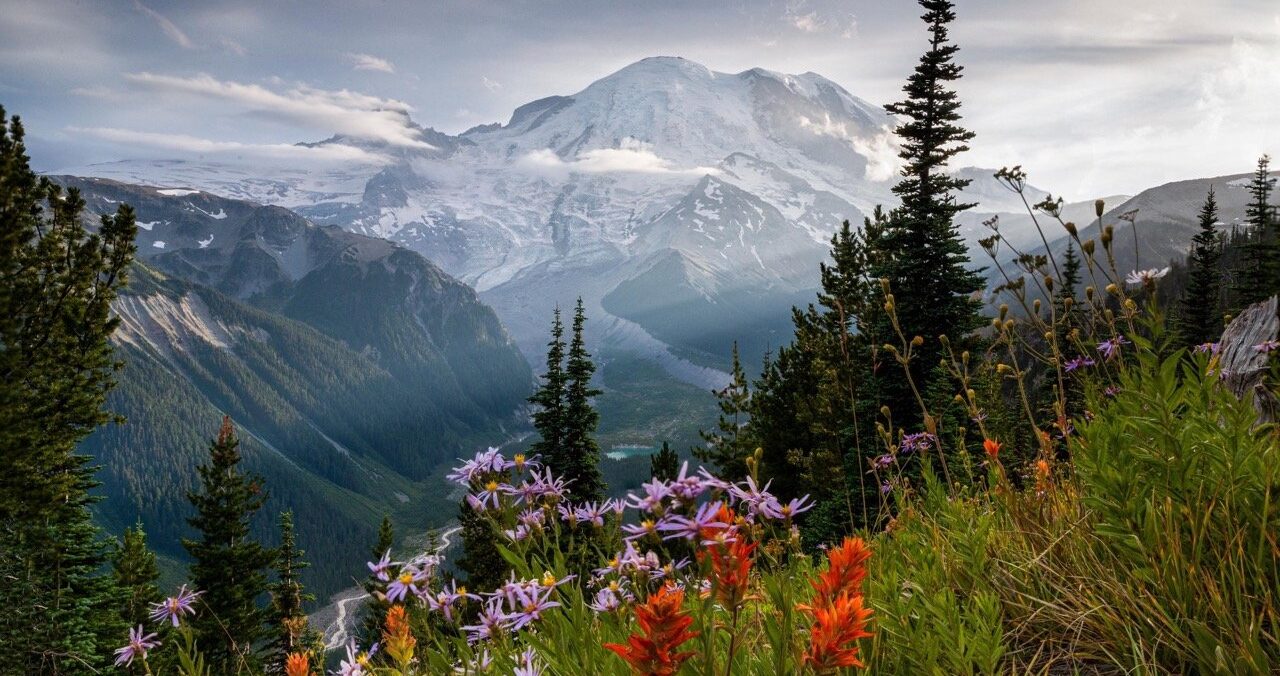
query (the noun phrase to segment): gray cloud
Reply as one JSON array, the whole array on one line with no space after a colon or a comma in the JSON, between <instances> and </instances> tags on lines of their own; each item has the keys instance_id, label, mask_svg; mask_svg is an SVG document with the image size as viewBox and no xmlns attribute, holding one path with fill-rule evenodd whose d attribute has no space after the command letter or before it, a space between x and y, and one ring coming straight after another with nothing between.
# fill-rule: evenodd
<instances>
[{"instance_id":1,"label":"gray cloud","mask_svg":"<svg viewBox=\"0 0 1280 676\"><path fill-rule=\"evenodd\" d=\"M354 69L358 70L377 71L387 73L395 73L394 65L388 60L367 54L361 53L347 53L346 58L352 62Z\"/></svg>"},{"instance_id":2,"label":"gray cloud","mask_svg":"<svg viewBox=\"0 0 1280 676\"><path fill-rule=\"evenodd\" d=\"M186 33L165 16L143 4L138 0L134 0L135 9L151 18L172 41L185 49L194 49L196 46Z\"/></svg>"}]
</instances>

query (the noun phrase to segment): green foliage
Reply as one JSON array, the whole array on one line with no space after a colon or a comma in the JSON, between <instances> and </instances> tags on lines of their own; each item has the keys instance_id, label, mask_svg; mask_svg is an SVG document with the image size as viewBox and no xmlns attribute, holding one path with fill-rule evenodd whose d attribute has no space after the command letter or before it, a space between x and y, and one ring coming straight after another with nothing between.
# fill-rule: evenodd
<instances>
[{"instance_id":1,"label":"green foliage","mask_svg":"<svg viewBox=\"0 0 1280 676\"><path fill-rule=\"evenodd\" d=\"M595 437L599 423L599 415L592 403L592 399L602 393L590 384L596 368L585 345L584 330L586 319L583 303L580 297L576 305L568 354L564 373L566 380L562 457L564 465L556 469L569 483L569 493L576 501L597 502L604 499L606 487L599 469L600 449Z\"/></svg>"},{"instance_id":2,"label":"green foliage","mask_svg":"<svg viewBox=\"0 0 1280 676\"><path fill-rule=\"evenodd\" d=\"M280 545L275 551L274 573L276 578L267 587L271 599L267 617L269 639L265 659L266 672L270 674L283 674L286 660L291 652L322 652L322 636L309 626L305 609L305 605L315 600L314 596L306 592L300 579L301 572L309 566L305 559L305 552L297 547L291 510L280 514Z\"/></svg>"},{"instance_id":3,"label":"green foliage","mask_svg":"<svg viewBox=\"0 0 1280 676\"><path fill-rule=\"evenodd\" d=\"M1235 273L1234 301L1237 309L1265 299L1280 287L1280 231L1275 206L1270 203L1270 197L1275 187L1275 181L1269 175L1270 158L1264 154L1258 161L1254 176L1249 186L1251 198L1246 210L1245 220L1249 227L1240 268Z\"/></svg>"},{"instance_id":4,"label":"green foliage","mask_svg":"<svg viewBox=\"0 0 1280 676\"><path fill-rule=\"evenodd\" d=\"M739 358L738 346L735 341L732 351L731 382L722 389L714 391L720 412L716 428L710 431L699 431L705 446L693 450L697 459L713 464L723 476L745 476L747 472L747 459L754 453L756 446L748 425L751 407L751 394L749 384Z\"/></svg>"},{"instance_id":5,"label":"green foliage","mask_svg":"<svg viewBox=\"0 0 1280 676\"><path fill-rule=\"evenodd\" d=\"M1199 230L1193 239L1188 261L1189 271L1189 282L1183 294L1177 328L1182 345L1189 347L1216 341L1222 331L1221 271L1219 267L1222 251L1222 240L1217 230L1219 217L1215 195L1211 186L1199 214Z\"/></svg>"},{"instance_id":6,"label":"green foliage","mask_svg":"<svg viewBox=\"0 0 1280 676\"><path fill-rule=\"evenodd\" d=\"M125 600L121 608L122 619L127 626L132 627L147 623L150 605L159 601L161 596L158 586L159 572L155 554L148 549L142 524L138 523L132 528L125 530L121 541L112 554L111 563L115 583Z\"/></svg>"},{"instance_id":7,"label":"green foliage","mask_svg":"<svg viewBox=\"0 0 1280 676\"><path fill-rule=\"evenodd\" d=\"M220 431L210 446L210 460L199 467L200 489L188 494L196 514L187 520L199 534L199 539L184 539L183 544L193 559L190 569L192 583L203 592L202 609L192 624L210 667L222 673L237 673L259 669L258 645L265 635L266 614L257 601L267 592L266 569L275 561L276 553L253 538L250 532L250 519L264 504L266 495L260 479L244 473L240 467L239 442L229 417L224 417Z\"/></svg>"},{"instance_id":8,"label":"green foliage","mask_svg":"<svg viewBox=\"0 0 1280 676\"><path fill-rule=\"evenodd\" d=\"M382 583L371 574L361 584L367 595L361 614L360 629L357 634L360 640L360 645L371 645L379 640L381 633L381 624L389 605L384 598L379 598L374 592L379 589ZM368 561L377 562L385 556L390 556L394 554L395 539L394 528L389 516L384 515L378 531L377 541L368 552Z\"/></svg>"},{"instance_id":9,"label":"green foliage","mask_svg":"<svg viewBox=\"0 0 1280 676\"><path fill-rule=\"evenodd\" d=\"M650 457L650 473L651 479L659 479L665 481L670 481L678 476L679 466L679 459L677 454L670 446L668 442L664 441L659 451Z\"/></svg>"},{"instance_id":10,"label":"green foliage","mask_svg":"<svg viewBox=\"0 0 1280 676\"><path fill-rule=\"evenodd\" d=\"M89 674L109 660L111 643L121 627L113 578L102 573L106 550L90 517L90 490L96 486L88 457L76 453L76 444L98 426L114 418L102 408L119 366L107 340L119 321L109 313L110 304L125 281L134 252L134 213L126 204L101 219L96 232L87 231L80 219L85 204L78 191L64 191L30 169L22 123L0 111L0 302L0 453L6 468L0 475L0 569L6 575L0 599L7 611L0 621L0 653L7 658L1 669L24 673Z\"/></svg>"},{"instance_id":11,"label":"green foliage","mask_svg":"<svg viewBox=\"0 0 1280 676\"><path fill-rule=\"evenodd\" d=\"M564 371L564 356L565 344L563 340L564 331L558 306L554 311L546 364L546 371L542 377L542 384L528 400L537 407L532 415L534 428L539 438L530 448L530 455L540 456L543 463L558 473L563 471L568 462L564 454L565 402L567 386L567 377Z\"/></svg>"}]
</instances>

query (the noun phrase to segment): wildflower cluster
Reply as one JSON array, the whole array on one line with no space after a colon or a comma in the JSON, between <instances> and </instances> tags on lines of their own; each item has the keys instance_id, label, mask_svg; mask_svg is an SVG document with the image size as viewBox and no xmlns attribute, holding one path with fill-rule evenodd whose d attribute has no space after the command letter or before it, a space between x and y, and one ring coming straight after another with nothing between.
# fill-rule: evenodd
<instances>
[{"instance_id":1,"label":"wildflower cluster","mask_svg":"<svg viewBox=\"0 0 1280 676\"><path fill-rule=\"evenodd\" d=\"M162 629L166 627L178 629L183 627L182 621L186 617L195 614L194 604L203 592L188 590L184 584L176 594L152 605L149 617ZM143 624L130 628L126 645L115 650L115 665L119 667L131 666L136 659L145 665L150 652L161 645L158 633L147 633ZM144 666L145 671L150 672L149 667Z\"/></svg>"}]
</instances>

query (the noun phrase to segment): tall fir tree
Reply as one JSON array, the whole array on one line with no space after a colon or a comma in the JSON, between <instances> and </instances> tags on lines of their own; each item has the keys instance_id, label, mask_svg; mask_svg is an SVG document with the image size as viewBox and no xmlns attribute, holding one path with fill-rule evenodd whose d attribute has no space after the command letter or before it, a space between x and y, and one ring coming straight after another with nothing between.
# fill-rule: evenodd
<instances>
[{"instance_id":1,"label":"tall fir tree","mask_svg":"<svg viewBox=\"0 0 1280 676\"><path fill-rule=\"evenodd\" d=\"M463 553L458 562L458 568L466 574L467 586L473 590L486 592L494 590L506 582L510 567L497 548L501 537L495 526L493 520L471 508L464 499L459 508L459 523L463 545Z\"/></svg>"},{"instance_id":2,"label":"tall fir tree","mask_svg":"<svg viewBox=\"0 0 1280 676\"><path fill-rule=\"evenodd\" d=\"M740 361L738 345L735 341L732 349L731 380L724 388L713 391L720 411L715 429L708 431L700 430L699 434L704 442L703 446L695 449L695 456L700 460L714 464L721 476L737 480L745 476L747 472L747 460L756 448L748 423L750 418L751 394L748 380Z\"/></svg>"},{"instance_id":3,"label":"tall fir tree","mask_svg":"<svg viewBox=\"0 0 1280 676\"><path fill-rule=\"evenodd\" d=\"M1059 346L1063 351L1071 349L1071 332L1081 325L1078 319L1079 309L1077 305L1078 291L1081 280L1081 261L1074 247L1074 242L1068 242L1068 247L1063 256L1063 262L1060 268L1060 276L1054 294L1054 312L1058 320L1056 327Z\"/></svg>"},{"instance_id":4,"label":"tall fir tree","mask_svg":"<svg viewBox=\"0 0 1280 676\"><path fill-rule=\"evenodd\" d=\"M564 449L564 437L566 421L566 399L568 383L564 368L565 350L564 331L558 306L553 312L553 319L546 361L546 371L543 376L541 386L528 400L536 406L533 416L533 424L539 438L530 448L530 455L540 456L543 463L557 474L563 473L568 463Z\"/></svg>"},{"instance_id":5,"label":"tall fir tree","mask_svg":"<svg viewBox=\"0 0 1280 676\"><path fill-rule=\"evenodd\" d=\"M1188 262L1188 283L1183 295L1177 321L1178 335L1184 346L1193 346L1216 341L1223 331L1223 310L1221 302L1221 290L1222 274L1219 265L1222 254L1222 241L1217 228L1219 216L1215 193L1211 185L1199 213L1198 220L1199 229L1193 239Z\"/></svg>"},{"instance_id":6,"label":"tall fir tree","mask_svg":"<svg viewBox=\"0 0 1280 676\"><path fill-rule=\"evenodd\" d=\"M111 558L112 571L116 586L124 599L120 609L121 617L127 626L132 627L149 622L150 605L160 601L162 597L158 587L159 570L155 554L148 549L143 524L139 521L134 527L126 529Z\"/></svg>"},{"instance_id":7,"label":"tall fir tree","mask_svg":"<svg viewBox=\"0 0 1280 676\"><path fill-rule=\"evenodd\" d=\"M210 446L210 461L198 467L200 490L187 494L197 513L187 521L199 534L199 539L183 539L183 545L191 557L190 576L195 587L203 592L201 610L192 621L196 637L210 667L217 673L250 673L262 670L259 650L265 631L266 613L258 602L267 592L267 570L275 560L275 552L251 537L250 521L268 498L260 479L242 471L238 439L229 416L224 418L219 433Z\"/></svg>"},{"instance_id":8,"label":"tall fir tree","mask_svg":"<svg viewBox=\"0 0 1280 676\"><path fill-rule=\"evenodd\" d=\"M1265 299L1280 290L1280 237L1275 215L1275 206L1270 203L1270 197L1276 184L1269 174L1270 157L1263 155L1258 161L1254 176L1249 186L1250 199L1246 208L1245 220L1249 227L1247 232L1242 261L1242 268L1236 271L1235 306L1237 310Z\"/></svg>"},{"instance_id":9,"label":"tall fir tree","mask_svg":"<svg viewBox=\"0 0 1280 676\"><path fill-rule=\"evenodd\" d=\"M957 201L957 193L970 183L947 172L948 161L965 150L974 135L960 126L960 102L952 86L961 77L962 67L953 61L959 47L949 42L948 27L956 16L950 0L921 0L930 43L904 88L905 99L886 106L886 110L904 120L895 130L901 144L902 176L893 189L902 204L890 213L882 236L875 243L873 278L888 279L898 323L907 342L919 336L924 343L914 348L910 368L916 391L923 393L948 389L933 381L944 380L938 365L944 351L938 337L945 334L956 347L967 347L974 330L982 325L978 293L985 287L979 270L970 270L967 250L954 220L957 214L975 205ZM920 410L911 386L891 358L885 364L878 385L883 403L889 406L896 425L910 427L920 422ZM875 333L894 345L900 341L883 316Z\"/></svg>"},{"instance_id":10,"label":"tall fir tree","mask_svg":"<svg viewBox=\"0 0 1280 676\"><path fill-rule=\"evenodd\" d=\"M84 202L76 190L65 191L30 169L21 120L0 110L0 306L0 454L6 465L0 479L0 601L6 611L0 621L0 667L21 673L88 674L110 664L111 650L123 634L112 576L104 570L108 550L90 515L95 467L75 449L79 441L113 417L102 408L120 365L108 340L120 320L110 314L110 304L125 281L134 256L136 227L132 208L122 204L113 215L102 215L95 233L83 227Z\"/></svg>"},{"instance_id":11,"label":"tall fir tree","mask_svg":"<svg viewBox=\"0 0 1280 676\"><path fill-rule=\"evenodd\" d=\"M599 467L600 449L595 437L599 422L599 416L591 400L602 392L592 387L591 382L596 368L586 347L584 333L586 318L582 299L579 298L576 305L569 348L564 373L566 380L564 415L563 450L564 465L561 469L568 482L568 491L575 501L596 502L604 500L606 486Z\"/></svg>"},{"instance_id":12,"label":"tall fir tree","mask_svg":"<svg viewBox=\"0 0 1280 676\"><path fill-rule=\"evenodd\" d=\"M677 454L667 441L663 441L661 447L650 459L651 479L669 481L677 477L679 469L679 459Z\"/></svg>"},{"instance_id":13,"label":"tall fir tree","mask_svg":"<svg viewBox=\"0 0 1280 676\"><path fill-rule=\"evenodd\" d=\"M388 602L377 593L385 583L375 579L372 575L363 582L363 587L367 595L362 612L359 636L361 646L370 646L379 641L381 636L383 621L389 606ZM394 528L389 515L384 515L380 525L377 538L368 555L371 562L377 562L385 556L390 557L395 544ZM463 509L467 509L464 503Z\"/></svg>"},{"instance_id":14,"label":"tall fir tree","mask_svg":"<svg viewBox=\"0 0 1280 676\"><path fill-rule=\"evenodd\" d=\"M271 599L267 618L269 638L264 670L269 674L284 674L287 657L292 653L320 655L323 649L321 637L309 624L304 605L314 600L314 596L306 592L301 579L301 574L309 565L305 558L305 552L297 547L293 513L288 509L280 514L280 545L275 551L274 573L276 579L267 587Z\"/></svg>"}]
</instances>

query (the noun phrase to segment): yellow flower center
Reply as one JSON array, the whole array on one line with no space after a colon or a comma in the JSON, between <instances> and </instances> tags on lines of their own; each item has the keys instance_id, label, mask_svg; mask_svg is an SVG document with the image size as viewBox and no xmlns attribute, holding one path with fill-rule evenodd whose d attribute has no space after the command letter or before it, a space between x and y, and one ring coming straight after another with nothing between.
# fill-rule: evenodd
<instances>
[{"instance_id":1,"label":"yellow flower center","mask_svg":"<svg viewBox=\"0 0 1280 676\"><path fill-rule=\"evenodd\" d=\"M410 585L413 581L413 575L408 572L402 572L399 577L400 583L404 585Z\"/></svg>"},{"instance_id":2,"label":"yellow flower center","mask_svg":"<svg viewBox=\"0 0 1280 676\"><path fill-rule=\"evenodd\" d=\"M489 492L495 492L498 487L498 482L495 480L491 480L485 485L485 489Z\"/></svg>"}]
</instances>

